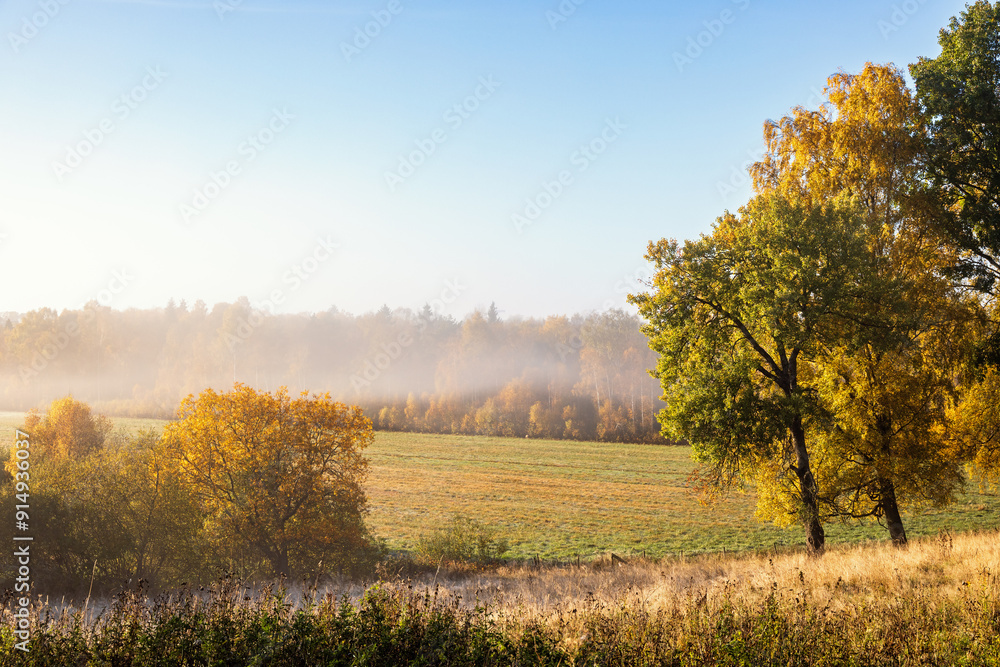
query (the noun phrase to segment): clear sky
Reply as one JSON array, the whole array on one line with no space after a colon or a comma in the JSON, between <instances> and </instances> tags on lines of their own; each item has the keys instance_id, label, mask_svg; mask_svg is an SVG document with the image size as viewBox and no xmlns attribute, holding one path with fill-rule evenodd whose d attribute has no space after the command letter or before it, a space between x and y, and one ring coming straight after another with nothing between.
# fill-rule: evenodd
<instances>
[{"instance_id":1,"label":"clear sky","mask_svg":"<svg viewBox=\"0 0 1000 667\"><path fill-rule=\"evenodd\" d=\"M425 303L458 317L496 301L504 316L546 316L625 306L625 295L649 269L643 257L649 239L696 237L726 209L736 210L750 196L744 165L762 149L761 125L799 105L816 108L825 78L839 70L858 71L866 62L906 64L938 54L937 33L965 4L948 0L849 0L838 2L775 0L654 1L650 0L508 0L494 3L427 0L5 0L0 12L0 311L75 308L94 298L115 308L164 306L170 298L213 303L245 297L275 312L323 311L333 306L357 314L385 305L417 309Z\"/></svg>"}]
</instances>

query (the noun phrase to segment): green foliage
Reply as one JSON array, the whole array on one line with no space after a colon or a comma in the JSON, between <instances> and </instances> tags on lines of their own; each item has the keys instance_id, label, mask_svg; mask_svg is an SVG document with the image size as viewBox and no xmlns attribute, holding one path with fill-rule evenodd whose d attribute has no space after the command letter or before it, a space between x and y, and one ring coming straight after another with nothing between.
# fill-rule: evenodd
<instances>
[{"instance_id":1,"label":"green foliage","mask_svg":"<svg viewBox=\"0 0 1000 667\"><path fill-rule=\"evenodd\" d=\"M82 593L107 591L142 580L155 586L169 586L196 578L202 564L201 521L190 495L165 470L158 450L159 436L152 431L106 437L112 429L108 419L92 415L89 407L71 398L55 400L44 415L30 413L21 428L28 433L32 456L30 474L30 532L35 539L32 554L32 584L36 591ZM9 481L3 487L2 506L13 514L14 493Z\"/></svg>"},{"instance_id":2,"label":"green foliage","mask_svg":"<svg viewBox=\"0 0 1000 667\"><path fill-rule=\"evenodd\" d=\"M773 198L758 200L744 210L740 219L730 215L719 219L712 235L682 245L666 240L650 245L648 257L659 270L651 293L631 297L649 323L644 329L659 357L656 373L664 387L667 406L661 416L667 437L689 439L708 459L721 461L723 457L773 456L775 444L792 415L808 413L809 393L792 369L802 354L807 358L846 330L860 275L859 258L864 256L864 247L851 206L846 201L831 210L805 209Z\"/></svg>"},{"instance_id":3,"label":"green foliage","mask_svg":"<svg viewBox=\"0 0 1000 667\"><path fill-rule=\"evenodd\" d=\"M449 523L419 540L417 548L417 557L427 562L436 563L441 561L487 563L499 561L509 549L509 543L507 539L499 535L499 531L496 527L487 525L469 517L455 516Z\"/></svg>"},{"instance_id":4,"label":"green foliage","mask_svg":"<svg viewBox=\"0 0 1000 667\"><path fill-rule=\"evenodd\" d=\"M450 597L373 586L355 603L334 597L314 598L303 607L294 608L283 591L261 593L251 597L231 582L223 582L203 598L190 590L149 603L131 592L118 596L110 609L94 622L77 610L35 625L39 630L27 654L17 656L18 665L112 664L124 666L157 664L200 665L400 665L404 664L459 665L562 664L566 659L551 632L529 623L521 633L504 633L483 607L465 611ZM4 647L8 658L16 653Z\"/></svg>"},{"instance_id":5,"label":"green foliage","mask_svg":"<svg viewBox=\"0 0 1000 667\"><path fill-rule=\"evenodd\" d=\"M975 286L984 291L993 291L1000 274L1000 148L1000 4L979 0L970 5L940 33L941 54L935 58L921 58L909 68L917 89L917 97L930 131L929 156L926 165L931 186L928 195L936 210L938 223L967 254L961 263L959 275L972 279Z\"/></svg>"},{"instance_id":6,"label":"green foliage","mask_svg":"<svg viewBox=\"0 0 1000 667\"><path fill-rule=\"evenodd\" d=\"M661 380L666 406L660 416L666 438L687 439L707 469L702 479L710 489L724 489L751 481L767 483L758 473L770 464L796 472L802 504L797 518L807 525L810 546L821 550L823 538L819 525L815 483L810 468L804 430L816 412L816 395L808 374L808 364L826 348L851 339L863 305L859 297L868 291L864 241L855 203L841 196L824 206L802 204L769 193L753 200L735 216L728 214L718 219L712 234L681 245L671 239L650 244L647 257L658 269L650 293L629 296L648 323L644 329L652 349L661 354L654 374Z\"/></svg>"}]
</instances>

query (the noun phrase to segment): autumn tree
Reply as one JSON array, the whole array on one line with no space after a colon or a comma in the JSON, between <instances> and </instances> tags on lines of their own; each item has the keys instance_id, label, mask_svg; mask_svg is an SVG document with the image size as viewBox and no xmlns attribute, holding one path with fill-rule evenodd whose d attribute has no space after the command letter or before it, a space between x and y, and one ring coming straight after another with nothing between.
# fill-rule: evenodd
<instances>
[{"instance_id":1,"label":"autumn tree","mask_svg":"<svg viewBox=\"0 0 1000 667\"><path fill-rule=\"evenodd\" d=\"M807 546L813 554L823 551L825 538L819 511L819 489L811 467L807 428L816 411L816 389L804 367L824 348L843 340L866 275L861 261L865 256L856 209L849 200L837 200L824 207L802 205L777 196L760 196L741 209L738 216L727 213L716 221L711 234L683 244L666 239L650 244L647 257L657 268L649 293L629 296L647 322L644 328L651 348L660 354L654 374L662 384L666 406L659 417L666 437L691 441L695 457L706 466L706 481L714 488L723 489L757 481L762 470L773 469L784 480L791 474L797 489L796 517L805 528Z\"/></svg>"},{"instance_id":2,"label":"autumn tree","mask_svg":"<svg viewBox=\"0 0 1000 667\"><path fill-rule=\"evenodd\" d=\"M65 591L90 578L92 567L99 556L109 556L111 551L101 551L100 536L104 534L96 525L107 508L91 502L87 497L101 482L84 474L98 457L111 430L110 420L92 413L89 405L68 396L52 402L44 412L30 411L21 430L29 435L31 458L30 482L32 493L31 501L35 538L42 548L33 563L35 584L42 590ZM6 463L7 472L16 473L16 462L12 456ZM112 542L119 538L117 533L105 542ZM109 563L102 557L102 567L106 569ZM103 575L98 585L105 583Z\"/></svg>"},{"instance_id":3,"label":"autumn tree","mask_svg":"<svg viewBox=\"0 0 1000 667\"><path fill-rule=\"evenodd\" d=\"M111 422L105 416L93 415L89 405L70 396L52 402L44 415L33 409L26 416L24 429L31 434L36 458L47 458L55 461L68 459L78 460L101 448L112 428Z\"/></svg>"},{"instance_id":4,"label":"autumn tree","mask_svg":"<svg viewBox=\"0 0 1000 667\"><path fill-rule=\"evenodd\" d=\"M907 542L901 511L902 507L942 506L952 501L965 482L960 458L956 456L947 433L952 420L946 408L957 393L953 374L964 356L962 316L951 310L927 320L923 328L909 330L915 336L910 346L887 351L869 345L859 351L838 346L816 366L820 402L830 419L816 434L814 468L826 491L821 497L824 511L832 516L862 519L870 516L882 521L897 546Z\"/></svg>"},{"instance_id":5,"label":"autumn tree","mask_svg":"<svg viewBox=\"0 0 1000 667\"><path fill-rule=\"evenodd\" d=\"M958 458L965 462L970 473L979 480L981 486L1000 488L1000 361L995 350L982 346L978 346L969 360L961 379L963 385L960 400L954 401L948 407L950 421L948 434L950 443ZM986 316L981 320L977 340L983 340L985 333L994 329L998 316L997 310L1000 304L993 300L986 310Z\"/></svg>"},{"instance_id":6,"label":"autumn tree","mask_svg":"<svg viewBox=\"0 0 1000 667\"><path fill-rule=\"evenodd\" d=\"M237 383L231 392L218 393L210 389L182 401L177 420L164 427L164 448L182 482L193 491L207 519L216 546L243 545L267 562L273 575L297 575L325 567L348 567L370 547L370 537L363 520L366 500L362 486L368 466L362 452L372 441L371 424L358 408L334 402L326 395L303 395L292 400L284 388L271 395Z\"/></svg>"},{"instance_id":7,"label":"autumn tree","mask_svg":"<svg viewBox=\"0 0 1000 667\"><path fill-rule=\"evenodd\" d=\"M974 306L945 276L956 255L952 247L930 224L918 184L927 143L919 110L898 69L868 63L860 74L839 73L827 79L827 103L817 110L795 109L788 116L765 125L766 154L751 170L757 192L772 192L817 206L846 195L858 201L873 292L861 297L867 305L853 339L827 348L812 360L828 422L818 430L813 467L825 490L820 499L831 516L883 519L895 544L906 543L900 504L948 503L963 481L959 462L948 454L945 405L955 390L954 376L963 360ZM780 515L783 504L778 494L770 498L772 514Z\"/></svg>"},{"instance_id":8,"label":"autumn tree","mask_svg":"<svg viewBox=\"0 0 1000 667\"><path fill-rule=\"evenodd\" d=\"M509 437L523 437L528 434L529 430L531 406L535 401L536 395L529 383L523 379L519 378L508 382L500 391L495 398L499 431L501 435Z\"/></svg>"},{"instance_id":9,"label":"autumn tree","mask_svg":"<svg viewBox=\"0 0 1000 667\"><path fill-rule=\"evenodd\" d=\"M950 408L952 443L962 458L968 462L973 472L987 485L1000 488L1000 402L1000 368L991 365L982 369L978 377L973 380L965 391L962 402L954 403Z\"/></svg>"},{"instance_id":10,"label":"autumn tree","mask_svg":"<svg viewBox=\"0 0 1000 667\"><path fill-rule=\"evenodd\" d=\"M639 425L644 422L652 431L652 408L643 391L646 370L655 362L640 331L640 323L636 317L619 309L612 309L605 312L590 315L582 325L580 335L580 380L576 386L576 393L593 396L598 418L596 432L597 438L607 441L632 441L638 438Z\"/></svg>"},{"instance_id":11,"label":"autumn tree","mask_svg":"<svg viewBox=\"0 0 1000 667\"><path fill-rule=\"evenodd\" d=\"M529 424L528 435L537 438L560 438L563 434L565 426L562 416L563 409L560 405L555 407L541 401L536 401L529 410Z\"/></svg>"},{"instance_id":12,"label":"autumn tree","mask_svg":"<svg viewBox=\"0 0 1000 667\"><path fill-rule=\"evenodd\" d=\"M199 537L201 522L195 505L176 479L166 473L158 448L159 436L152 431L133 435L117 432L109 438L110 421L91 412L90 406L69 397L54 401L44 413L30 412L21 430L28 433L32 461L30 473L33 536L41 548L32 557L33 580L41 592L104 592L143 580L154 588L198 580L202 563ZM12 459L7 467L14 470Z\"/></svg>"}]
</instances>

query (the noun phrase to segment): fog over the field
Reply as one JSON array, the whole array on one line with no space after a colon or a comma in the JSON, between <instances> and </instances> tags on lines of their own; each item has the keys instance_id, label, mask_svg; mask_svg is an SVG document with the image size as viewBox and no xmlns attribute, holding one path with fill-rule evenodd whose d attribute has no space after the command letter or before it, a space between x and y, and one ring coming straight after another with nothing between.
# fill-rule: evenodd
<instances>
[{"instance_id":1,"label":"fog over the field","mask_svg":"<svg viewBox=\"0 0 1000 667\"><path fill-rule=\"evenodd\" d=\"M107 414L170 417L184 397L210 388L225 392L238 382L264 391L327 392L339 400L362 405L379 427L421 430L631 439L654 438L658 385L646 372L656 363L635 316L622 310L540 319L506 318L495 305L459 320L437 313L429 303L419 311L387 308L356 316L333 309L317 314L271 315L243 299L232 304L170 303L167 308L117 311L92 303L85 308L58 313L50 309L5 315L2 324L0 374L3 390L1 410L44 408L51 400L70 394Z\"/></svg>"}]
</instances>

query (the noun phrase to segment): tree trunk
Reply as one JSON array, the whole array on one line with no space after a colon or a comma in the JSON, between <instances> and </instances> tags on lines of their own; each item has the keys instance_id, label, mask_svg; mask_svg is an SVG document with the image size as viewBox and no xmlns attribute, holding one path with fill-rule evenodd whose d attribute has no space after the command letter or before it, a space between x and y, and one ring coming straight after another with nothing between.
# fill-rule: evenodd
<instances>
[{"instance_id":1,"label":"tree trunk","mask_svg":"<svg viewBox=\"0 0 1000 667\"><path fill-rule=\"evenodd\" d=\"M825 533L819 519L818 496L818 489L810 467L809 456L806 447L804 430L801 417L796 417L790 427L796 456L796 466L795 470L799 479L801 500L804 508L804 514L802 518L806 534L807 547L811 555L817 556L823 553L825 546Z\"/></svg>"},{"instance_id":2,"label":"tree trunk","mask_svg":"<svg viewBox=\"0 0 1000 667\"><path fill-rule=\"evenodd\" d=\"M276 576L290 578L289 564L287 548L279 548L276 551L276 556L272 563Z\"/></svg>"},{"instance_id":3,"label":"tree trunk","mask_svg":"<svg viewBox=\"0 0 1000 667\"><path fill-rule=\"evenodd\" d=\"M908 542L899 512L893 480L879 476L876 481L878 488L879 497L878 506L879 512L885 519L890 536L895 547L903 546ZM876 426L881 438L882 455L885 461L892 461L892 417L886 414L881 414L876 419Z\"/></svg>"},{"instance_id":4,"label":"tree trunk","mask_svg":"<svg viewBox=\"0 0 1000 667\"><path fill-rule=\"evenodd\" d=\"M880 497L879 504L894 546L904 546L908 542L899 510L892 481L884 478L878 479Z\"/></svg>"},{"instance_id":5,"label":"tree trunk","mask_svg":"<svg viewBox=\"0 0 1000 667\"><path fill-rule=\"evenodd\" d=\"M287 546L283 545L258 542L255 546L257 547L258 553L264 556L272 568L272 576L290 578L288 551Z\"/></svg>"}]
</instances>

